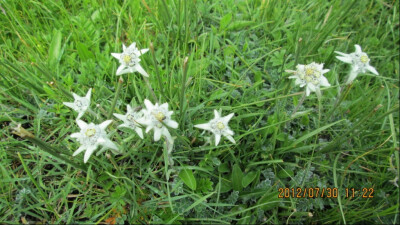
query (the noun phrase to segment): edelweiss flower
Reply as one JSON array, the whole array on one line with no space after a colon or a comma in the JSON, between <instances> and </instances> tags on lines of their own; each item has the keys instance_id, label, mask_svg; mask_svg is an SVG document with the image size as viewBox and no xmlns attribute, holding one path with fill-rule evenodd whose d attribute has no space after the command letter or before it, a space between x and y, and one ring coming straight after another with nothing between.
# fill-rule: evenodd
<instances>
[{"instance_id":1,"label":"edelweiss flower","mask_svg":"<svg viewBox=\"0 0 400 225\"><path fill-rule=\"evenodd\" d=\"M194 127L210 131L215 135L215 143L216 147L219 143L221 138L221 135L225 136L228 140L235 144L236 143L232 135L234 135L234 132L229 128L228 123L230 120L234 115L234 113L232 113L224 117L221 117L220 113L216 110L214 110L214 119L210 120L208 123L195 125Z\"/></svg>"},{"instance_id":2,"label":"edelweiss flower","mask_svg":"<svg viewBox=\"0 0 400 225\"><path fill-rule=\"evenodd\" d=\"M72 92L73 96L75 100L72 104L72 102L63 102L63 104L73 109L78 112L78 116L76 120L78 120L81 118L88 108L90 104L91 91L92 89L90 88L85 97L81 97L76 94Z\"/></svg>"},{"instance_id":3,"label":"edelweiss flower","mask_svg":"<svg viewBox=\"0 0 400 225\"><path fill-rule=\"evenodd\" d=\"M152 129L154 129L154 141L160 141L161 135L165 136L170 142L173 141L171 136L167 128L164 124L170 127L175 129L178 127L178 123L170 118L174 111L168 111L168 103L165 103L159 106L157 102L154 106L149 100L145 99L144 102L146 109L143 109L144 117L138 119L138 123L142 124L147 126L146 133L147 133Z\"/></svg>"},{"instance_id":4,"label":"edelweiss flower","mask_svg":"<svg viewBox=\"0 0 400 225\"><path fill-rule=\"evenodd\" d=\"M71 134L71 138L77 138L81 145L72 155L75 156L85 150L86 150L84 157L84 163L86 163L94 151L99 145L116 150L118 150L117 146L108 138L105 129L113 120L108 120L98 125L92 123L88 124L81 120L77 120L77 123L81 130L79 133L75 133Z\"/></svg>"},{"instance_id":5,"label":"edelweiss flower","mask_svg":"<svg viewBox=\"0 0 400 225\"><path fill-rule=\"evenodd\" d=\"M368 56L365 52L361 52L363 51L359 45L355 45L355 49L356 49L354 53L347 54L340 52L336 51L334 52L338 54L341 56L336 56L336 58L343 62L347 63L352 65L351 71L347 81L346 84L350 84L357 76L360 73L365 73L367 70L371 72L376 75L379 75L376 69L369 64L370 60Z\"/></svg>"},{"instance_id":6,"label":"edelweiss flower","mask_svg":"<svg viewBox=\"0 0 400 225\"><path fill-rule=\"evenodd\" d=\"M120 62L121 64L118 68L116 74L117 75L121 75L127 73L139 72L140 73L144 76L148 77L148 75L144 70L139 63L140 61L139 57L143 54L147 52L149 49L142 49L140 50L136 48L136 43L134 42L128 47L126 47L123 43L123 53L111 53L113 57L117 58Z\"/></svg>"},{"instance_id":7,"label":"edelweiss flower","mask_svg":"<svg viewBox=\"0 0 400 225\"><path fill-rule=\"evenodd\" d=\"M139 127L140 125L137 121L144 116L143 110L137 111L133 110L130 105L127 105L127 113L124 115L119 114L115 113L113 115L124 122L124 123L118 126L119 127L126 127L135 130L139 137L143 139L143 133L141 128Z\"/></svg>"},{"instance_id":8,"label":"edelweiss flower","mask_svg":"<svg viewBox=\"0 0 400 225\"><path fill-rule=\"evenodd\" d=\"M296 79L295 84L300 86L301 87L307 86L306 87L306 96L310 96L309 95L311 91L316 92L319 97L320 95L320 86L324 86L329 87L330 85L328 81L323 75L324 74L330 71L328 70L330 69L323 69L323 64L318 64L314 62L311 63L307 65L302 65L300 64L296 66L297 71L290 70L286 70L286 72L292 73L295 75L288 77L291 79Z\"/></svg>"}]
</instances>

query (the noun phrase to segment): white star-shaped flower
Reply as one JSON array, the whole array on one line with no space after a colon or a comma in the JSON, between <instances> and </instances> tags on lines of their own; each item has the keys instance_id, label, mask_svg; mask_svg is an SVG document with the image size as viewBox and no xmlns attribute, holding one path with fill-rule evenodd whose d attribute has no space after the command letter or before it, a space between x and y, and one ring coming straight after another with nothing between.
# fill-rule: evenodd
<instances>
[{"instance_id":1,"label":"white star-shaped flower","mask_svg":"<svg viewBox=\"0 0 400 225\"><path fill-rule=\"evenodd\" d=\"M379 75L376 69L369 64L370 60L368 56L365 52L361 52L363 51L359 45L355 45L355 52L353 53L348 54L336 51L334 52L336 53L340 55L341 56L336 56L336 58L343 62L350 64L352 66L349 77L348 78L346 84L350 84L357 76L360 73L365 73L367 70L376 75Z\"/></svg>"},{"instance_id":2,"label":"white star-shaped flower","mask_svg":"<svg viewBox=\"0 0 400 225\"><path fill-rule=\"evenodd\" d=\"M323 75L324 74L330 71L329 69L323 69L323 64L318 64L314 62L311 63L306 65L302 65L300 64L296 66L296 70L295 71L291 70L287 70L285 71L291 73L295 74L293 76L289 76L290 79L296 79L295 84L300 86L301 87L307 86L306 87L306 96L309 96L310 92L316 92L319 97L320 95L320 86L324 86L328 87L331 86L328 81Z\"/></svg>"},{"instance_id":3,"label":"white star-shaped flower","mask_svg":"<svg viewBox=\"0 0 400 225\"><path fill-rule=\"evenodd\" d=\"M216 147L219 143L221 138L221 135L225 136L228 140L235 144L236 143L233 137L234 133L229 127L228 124L230 120L234 115L234 113L232 113L224 117L221 117L220 113L216 110L214 110L214 119L210 120L208 123L202 124L194 125L194 127L210 131L215 135L215 145Z\"/></svg>"},{"instance_id":4,"label":"white star-shaped flower","mask_svg":"<svg viewBox=\"0 0 400 225\"><path fill-rule=\"evenodd\" d=\"M152 129L154 129L154 141L160 141L161 135L165 136L171 143L173 140L166 126L176 129L178 127L178 123L170 118L174 111L168 111L168 103L165 103L159 106L157 102L154 106L149 100L145 99L144 102L146 109L143 109L144 117L138 120L138 123L142 124L146 126L146 134Z\"/></svg>"},{"instance_id":5,"label":"white star-shaped flower","mask_svg":"<svg viewBox=\"0 0 400 225\"><path fill-rule=\"evenodd\" d=\"M114 57L119 60L120 64L121 64L118 68L116 74L117 75L122 75L122 74L138 72L142 74L143 76L148 77L148 75L144 69L143 69L139 63L141 61L139 57L143 54L147 52L149 49L143 49L139 50L136 46L136 42L134 42L128 47L126 47L123 43L123 52L121 53L111 53L113 57Z\"/></svg>"},{"instance_id":6,"label":"white star-shaped flower","mask_svg":"<svg viewBox=\"0 0 400 225\"><path fill-rule=\"evenodd\" d=\"M119 114L115 113L113 115L124 122L124 123L118 126L119 127L124 127L129 128L135 130L141 139L143 139L143 133L139 123L137 121L144 116L143 110L137 111L133 110L130 105L127 105L127 113L124 115Z\"/></svg>"},{"instance_id":7,"label":"white star-shaped flower","mask_svg":"<svg viewBox=\"0 0 400 225\"><path fill-rule=\"evenodd\" d=\"M86 150L84 157L84 163L86 163L90 157L100 144L101 145L111 149L118 150L117 146L108 138L105 130L108 125L113 121L111 120L107 120L100 124L99 125L91 123L89 124L81 120L77 120L77 123L81 130L79 133L75 133L71 134L71 138L76 138L81 145L73 154L73 157L80 153Z\"/></svg>"},{"instance_id":8,"label":"white star-shaped flower","mask_svg":"<svg viewBox=\"0 0 400 225\"><path fill-rule=\"evenodd\" d=\"M87 96L81 97L76 94L72 92L73 96L75 100L74 102L63 102L63 104L73 109L78 112L78 116L76 120L78 120L81 118L88 108L90 104L91 91L92 89L90 88L86 95Z\"/></svg>"}]
</instances>

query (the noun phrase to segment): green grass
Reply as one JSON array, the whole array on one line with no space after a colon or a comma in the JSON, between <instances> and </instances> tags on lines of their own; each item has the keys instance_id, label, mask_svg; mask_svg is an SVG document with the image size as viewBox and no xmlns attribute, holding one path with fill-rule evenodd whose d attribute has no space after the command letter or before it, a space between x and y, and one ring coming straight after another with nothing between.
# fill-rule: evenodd
<instances>
[{"instance_id":1,"label":"green grass","mask_svg":"<svg viewBox=\"0 0 400 225\"><path fill-rule=\"evenodd\" d=\"M0 2L0 109L0 223L46 222L51 223L222 223L349 223L399 224L399 188L389 181L399 175L399 5L397 1L338 1L303 0L293 1L265 0L243 1L236 0L218 1L147 0L137 1L28 1L17 0ZM88 122L99 123L107 119L119 84L115 72L120 64L110 54L122 51L122 43L129 45L133 41L142 49L154 45L154 54L150 51L141 57L141 65L150 74L149 82L161 104L167 101L179 128L170 132L177 137L170 160L163 141L153 142L153 131L140 140L134 131L117 129L120 122L116 117L107 132L123 153L116 156L108 150L98 155L93 155L84 166L82 155L70 156L80 145L69 135L80 130L75 122L76 113L61 103L73 101L71 91L83 96L92 87L91 108L95 115L87 113L81 118ZM320 101L313 92L297 110L302 113L292 119L291 115L305 90L296 86L285 71L314 61L331 70L326 76L332 86L323 90ZM334 107L350 66L337 60L334 51L354 52L354 44L360 44L381 76L361 73L345 92L338 106ZM126 104L142 105L145 98L155 101L142 76L135 73L122 75L124 81L113 111L125 115ZM218 146L206 144L209 135L192 126L213 119L213 109L222 109L222 115L236 113L230 122L237 145L223 138ZM339 188L340 198L279 198L279 188L306 187ZM374 188L373 198L345 198L345 188ZM14 135L11 128L19 124L47 145ZM188 57L187 75L184 66L184 57Z\"/></svg>"}]
</instances>

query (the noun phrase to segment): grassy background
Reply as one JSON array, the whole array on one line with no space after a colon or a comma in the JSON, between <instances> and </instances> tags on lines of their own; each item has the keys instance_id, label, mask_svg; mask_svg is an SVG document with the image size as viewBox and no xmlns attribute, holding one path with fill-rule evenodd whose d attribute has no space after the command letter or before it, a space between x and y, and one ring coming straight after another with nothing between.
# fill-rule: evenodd
<instances>
[{"instance_id":1,"label":"grassy background","mask_svg":"<svg viewBox=\"0 0 400 225\"><path fill-rule=\"evenodd\" d=\"M399 224L399 188L390 183L399 173L399 4L395 1L320 1L316 0L280 1L259 0L249 1L192 1L170 0L114 1L41 1L8 0L0 2L0 87L0 133L0 223L46 222L51 223L74 223L88 221L92 223L302 223L372 223ZM148 48L152 42L156 53L143 54L141 64L150 75L150 83L161 102L168 102L174 113L173 118L180 123L179 129L170 131L177 137L172 155L175 165L169 165L163 142L152 142L152 132L141 141L133 131L115 129L121 123L116 119L107 131L123 153L117 156L107 151L89 159L87 173L47 153L35 144L12 133L11 127L19 123L26 129L76 163L83 164L82 156L70 157L79 145L69 135L79 130L74 120L77 114L61 103L72 101L71 91L82 96L93 87L91 109L101 118L85 113L83 120L97 123L105 120L115 94L118 78L114 75L119 63L109 53L122 51L122 42L127 45L135 41L140 48ZM296 64L305 64L315 61L332 70L325 75L333 86L324 90L321 102L312 93L298 110L305 113L295 118L290 117L304 91L289 80L285 69L294 69ZM345 81L349 66L335 59L335 51L354 52L354 44L360 44L381 76L363 74L358 76L338 107L333 109L340 87ZM213 110L222 108L222 115L236 113L229 125L235 132L236 146L223 139L218 147L206 144L208 135L192 126L213 119ZM114 112L125 114L126 104L141 105L145 97L154 101L140 73L123 75L124 82ZM314 187L339 188L340 198L278 198L278 188ZM345 198L345 188L374 188L373 198ZM183 59L189 57L187 79L183 77ZM196 187L184 184L186 180L196 181Z\"/></svg>"}]
</instances>

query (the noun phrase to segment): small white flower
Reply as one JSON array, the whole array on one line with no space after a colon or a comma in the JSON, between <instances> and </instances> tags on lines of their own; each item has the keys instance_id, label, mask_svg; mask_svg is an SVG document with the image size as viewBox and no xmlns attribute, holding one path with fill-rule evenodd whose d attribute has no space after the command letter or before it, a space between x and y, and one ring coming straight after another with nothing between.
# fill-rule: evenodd
<instances>
[{"instance_id":1,"label":"small white flower","mask_svg":"<svg viewBox=\"0 0 400 225\"><path fill-rule=\"evenodd\" d=\"M174 142L167 128L164 124L170 127L175 129L178 127L178 123L170 118L174 111L168 111L168 103L165 103L159 106L157 102L154 106L149 100L145 99L144 102L146 109L143 108L144 116L138 120L138 123L142 124L146 126L146 134L152 129L154 129L154 141L160 140L162 134L164 136L171 142Z\"/></svg>"},{"instance_id":2,"label":"small white flower","mask_svg":"<svg viewBox=\"0 0 400 225\"><path fill-rule=\"evenodd\" d=\"M323 75L324 74L330 71L329 69L323 69L323 64L318 64L314 62L311 63L307 65L302 65L300 64L296 66L296 71L290 70L286 70L286 72L292 73L295 75L288 77L291 79L296 79L295 84L300 86L301 87L307 86L306 87L306 96L309 96L310 92L316 92L319 97L320 95L320 86L324 86L329 87L330 85L328 81Z\"/></svg>"},{"instance_id":3,"label":"small white flower","mask_svg":"<svg viewBox=\"0 0 400 225\"><path fill-rule=\"evenodd\" d=\"M357 76L360 73L365 73L367 70L376 75L379 75L376 69L369 64L370 60L368 56L365 52L361 52L363 51L359 45L355 45L355 52L353 53L348 54L336 51L334 52L336 53L340 55L341 56L336 56L336 58L343 62L350 64L351 64L352 67L347 81L346 84L350 84Z\"/></svg>"},{"instance_id":4,"label":"small white flower","mask_svg":"<svg viewBox=\"0 0 400 225\"><path fill-rule=\"evenodd\" d=\"M214 119L210 120L208 123L195 125L194 127L210 131L215 135L215 143L216 147L219 143L221 138L221 135L225 136L228 140L235 144L236 143L233 137L234 133L229 127L228 124L230 120L234 115L234 113L232 113L224 117L221 117L220 113L216 110L214 110Z\"/></svg>"},{"instance_id":5,"label":"small white flower","mask_svg":"<svg viewBox=\"0 0 400 225\"><path fill-rule=\"evenodd\" d=\"M143 139L143 133L139 123L137 121L144 116L143 110L137 111L133 110L130 105L127 105L127 113L124 115L119 114L115 113L113 115L124 122L124 123L118 126L119 127L124 127L129 128L135 130L141 139Z\"/></svg>"},{"instance_id":6,"label":"small white flower","mask_svg":"<svg viewBox=\"0 0 400 225\"><path fill-rule=\"evenodd\" d=\"M73 157L80 153L86 150L84 157L84 163L86 163L90 157L100 144L101 145L111 149L118 150L117 146L108 138L105 129L113 120L107 120L100 124L99 125L91 123L89 124L81 120L77 120L77 123L81 130L79 133L75 133L71 134L71 138L76 138L81 145L73 154Z\"/></svg>"},{"instance_id":7,"label":"small white flower","mask_svg":"<svg viewBox=\"0 0 400 225\"><path fill-rule=\"evenodd\" d=\"M85 97L81 97L76 94L72 92L73 96L75 100L74 102L63 102L63 104L73 109L78 112L78 116L76 120L78 120L81 118L88 108L90 104L91 91L92 89L90 88Z\"/></svg>"},{"instance_id":8,"label":"small white flower","mask_svg":"<svg viewBox=\"0 0 400 225\"><path fill-rule=\"evenodd\" d=\"M137 71L138 72L142 74L143 76L148 77L148 75L138 62L142 61L138 58L143 54L145 53L150 49L143 49L139 50L136 46L136 42L134 42L128 47L126 47L123 43L123 52L121 53L111 53L113 57L114 57L119 60L120 64L121 64L118 68L116 74L117 75L121 75L127 73L132 73Z\"/></svg>"}]
</instances>

